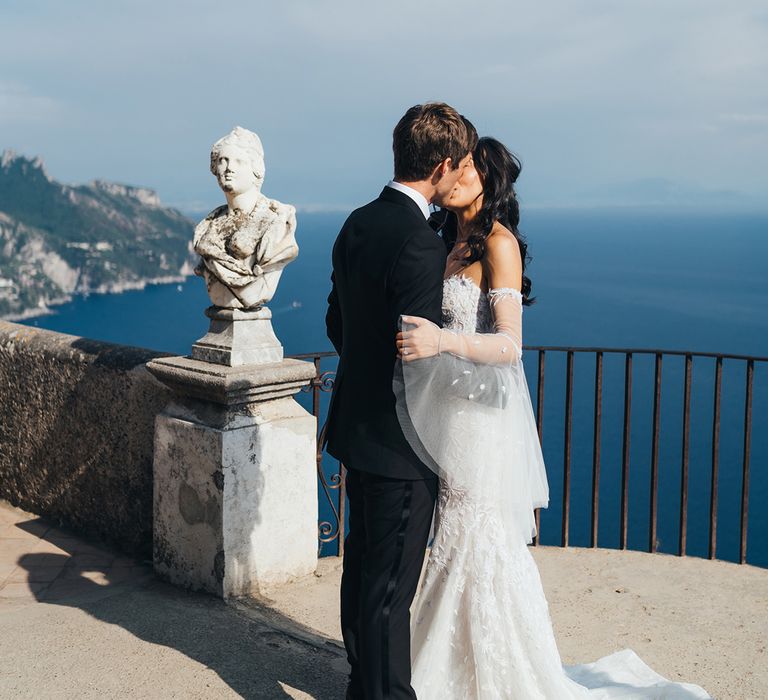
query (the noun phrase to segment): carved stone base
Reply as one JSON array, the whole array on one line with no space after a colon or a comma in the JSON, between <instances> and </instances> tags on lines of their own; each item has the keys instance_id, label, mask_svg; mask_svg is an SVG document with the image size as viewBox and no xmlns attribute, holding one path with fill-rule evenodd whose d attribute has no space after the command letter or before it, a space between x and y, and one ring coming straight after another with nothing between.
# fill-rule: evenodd
<instances>
[{"instance_id":1,"label":"carved stone base","mask_svg":"<svg viewBox=\"0 0 768 700\"><path fill-rule=\"evenodd\" d=\"M271 310L265 306L254 310L233 309L210 306L204 312L211 319L208 333L192 345L192 358L203 361L232 367L249 364L264 364L280 362L284 356L283 348L274 333L271 322Z\"/></svg>"},{"instance_id":2,"label":"carved stone base","mask_svg":"<svg viewBox=\"0 0 768 700\"><path fill-rule=\"evenodd\" d=\"M174 398L156 418L154 452L154 564L157 575L183 587L206 590L221 597L260 596L270 587L313 572L317 563L317 538L316 420L292 396L316 374L313 364L294 360L237 368L215 365L186 357L166 357L148 362L147 369L174 391Z\"/></svg>"}]
</instances>

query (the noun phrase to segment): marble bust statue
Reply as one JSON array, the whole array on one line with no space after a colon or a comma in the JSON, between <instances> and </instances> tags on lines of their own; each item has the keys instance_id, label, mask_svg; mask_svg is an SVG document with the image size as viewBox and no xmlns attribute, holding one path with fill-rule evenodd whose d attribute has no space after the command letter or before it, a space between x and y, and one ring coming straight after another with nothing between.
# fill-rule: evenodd
<instances>
[{"instance_id":1,"label":"marble bust statue","mask_svg":"<svg viewBox=\"0 0 768 700\"><path fill-rule=\"evenodd\" d=\"M227 203L214 209L195 228L193 246L201 258L194 273L205 278L210 300L219 308L251 310L260 308L273 298L283 268L298 256L298 246L295 239L296 219L294 207L266 197L261 191L265 173L264 151L259 137L253 132L238 126L212 146L210 157L210 169L224 193Z\"/></svg>"}]
</instances>

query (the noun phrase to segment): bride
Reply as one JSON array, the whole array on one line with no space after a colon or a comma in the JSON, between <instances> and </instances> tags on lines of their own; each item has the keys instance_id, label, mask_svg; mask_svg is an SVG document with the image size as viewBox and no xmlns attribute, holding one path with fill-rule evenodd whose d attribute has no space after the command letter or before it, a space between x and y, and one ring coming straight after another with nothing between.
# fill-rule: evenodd
<instances>
[{"instance_id":1,"label":"bride","mask_svg":"<svg viewBox=\"0 0 768 700\"><path fill-rule=\"evenodd\" d=\"M536 533L534 509L548 505L548 486L522 362L522 310L530 301L531 282L524 273L527 246L517 230L519 210L513 186L520 171L520 162L497 140L483 137L445 206L450 212L442 232L449 249L444 280L443 329L419 317L403 316L397 343L400 357L394 383L399 419L405 435L418 455L440 478L434 540L412 616L412 684L420 700L461 700L607 698L686 699L711 697L698 686L668 681L649 668L633 651L626 649L589 664L562 666L539 573L527 546Z\"/></svg>"}]
</instances>

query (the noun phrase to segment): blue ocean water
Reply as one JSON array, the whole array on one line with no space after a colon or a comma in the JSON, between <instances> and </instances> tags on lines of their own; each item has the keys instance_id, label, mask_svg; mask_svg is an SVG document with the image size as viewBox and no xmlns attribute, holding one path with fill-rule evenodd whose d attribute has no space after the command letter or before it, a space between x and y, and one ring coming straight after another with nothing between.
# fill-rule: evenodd
<instances>
[{"instance_id":1,"label":"blue ocean water","mask_svg":"<svg viewBox=\"0 0 768 700\"><path fill-rule=\"evenodd\" d=\"M527 236L532 260L528 268L537 302L524 313L524 342L528 345L640 348L745 354L768 357L768 274L768 215L615 209L611 210L535 210L525 213L520 227ZM28 325L187 355L192 342L206 332L208 322L202 311L209 303L202 280L193 276L180 285L158 285L114 295L94 295L57 307L54 314L25 321ZM344 214L304 214L299 216L300 256L285 271L272 307L273 325L288 354L332 350L325 335L324 320L330 273L330 250ZM737 560L743 447L745 364L726 360L723 370L717 557ZM680 526L683 378L683 359L667 357L663 368L657 541L660 551L676 552ZM688 535L687 553L705 557L708 538L714 360L694 361L691 412ZM654 356L633 356L633 391L629 470L629 547L647 548ZM624 355L605 355L604 375L599 537L600 546L618 546L621 484ZM589 542L594 384L594 354L575 357L570 526L570 544L585 545ZM747 558L754 564L768 566L768 445L768 362L755 365ZM562 510L565 356L548 353L546 364L543 443L551 490L551 506L542 513L541 542L559 543ZM534 402L536 390L536 353L529 352L524 359ZM336 467L329 458L326 467L330 474Z\"/></svg>"}]
</instances>

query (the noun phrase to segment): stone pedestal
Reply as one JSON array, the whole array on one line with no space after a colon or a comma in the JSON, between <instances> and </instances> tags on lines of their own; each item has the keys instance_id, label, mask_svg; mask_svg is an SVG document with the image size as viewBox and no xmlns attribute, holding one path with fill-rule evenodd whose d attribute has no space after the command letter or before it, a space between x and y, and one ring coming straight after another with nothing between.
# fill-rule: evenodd
<instances>
[{"instance_id":1,"label":"stone pedestal","mask_svg":"<svg viewBox=\"0 0 768 700\"><path fill-rule=\"evenodd\" d=\"M294 360L234 367L213 364L189 357L169 357L151 361L146 367L174 391L175 398L156 419L154 467L154 563L157 574L173 583L227 597L258 595L266 588L315 571L317 557L316 421L292 397L316 375L313 364Z\"/></svg>"},{"instance_id":2,"label":"stone pedestal","mask_svg":"<svg viewBox=\"0 0 768 700\"><path fill-rule=\"evenodd\" d=\"M211 319L208 333L193 344L191 357L202 361L231 366L236 366L254 363L262 364L280 362L283 358L283 348L274 333L271 322L271 310L265 306L254 310L246 310L209 306L204 313Z\"/></svg>"}]
</instances>

